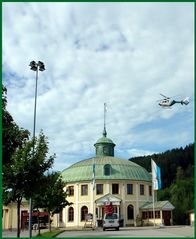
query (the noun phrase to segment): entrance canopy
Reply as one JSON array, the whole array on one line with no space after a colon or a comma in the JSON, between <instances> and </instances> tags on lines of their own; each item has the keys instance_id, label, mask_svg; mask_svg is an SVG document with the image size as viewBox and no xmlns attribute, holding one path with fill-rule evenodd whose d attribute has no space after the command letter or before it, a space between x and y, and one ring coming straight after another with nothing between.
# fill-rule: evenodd
<instances>
[{"instance_id":1,"label":"entrance canopy","mask_svg":"<svg viewBox=\"0 0 196 239\"><path fill-rule=\"evenodd\" d=\"M113 204L111 205L120 205L121 199L109 193L109 194L104 195L106 196L101 197L95 201L98 206L102 206L109 202Z\"/></svg>"}]
</instances>

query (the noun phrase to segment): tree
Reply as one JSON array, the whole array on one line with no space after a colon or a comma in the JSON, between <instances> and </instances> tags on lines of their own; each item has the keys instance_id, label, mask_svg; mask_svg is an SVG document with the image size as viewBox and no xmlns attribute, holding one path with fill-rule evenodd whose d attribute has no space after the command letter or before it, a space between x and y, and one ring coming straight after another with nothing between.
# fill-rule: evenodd
<instances>
[{"instance_id":1,"label":"tree","mask_svg":"<svg viewBox=\"0 0 196 239\"><path fill-rule=\"evenodd\" d=\"M166 200L170 200L171 195L169 186L168 188L162 189L163 190L158 190L157 193L158 201L161 200L159 201Z\"/></svg>"},{"instance_id":2,"label":"tree","mask_svg":"<svg viewBox=\"0 0 196 239\"><path fill-rule=\"evenodd\" d=\"M188 217L187 212L194 207L194 191L192 190L194 186L194 180L193 178L191 179L181 180L177 180L177 182L172 185L171 184L170 190L171 194L171 198L170 199L172 204L175 205L174 216L174 223L177 224L187 224Z\"/></svg>"},{"instance_id":3,"label":"tree","mask_svg":"<svg viewBox=\"0 0 196 239\"><path fill-rule=\"evenodd\" d=\"M21 203L23 198L29 199L31 197L36 194L37 187L42 179L45 172L50 169L53 163L55 155L51 156L47 158L48 150L48 143L46 138L42 131L41 131L38 138L28 141L24 142L22 146L18 148L11 158L11 163L8 168L8 166L3 167L3 171L6 176L3 183L4 191L3 195L4 203L7 204L12 201L17 203L17 216L18 220L17 227L17 237L20 237L20 209ZM34 145L34 153L33 150L33 143Z\"/></svg>"},{"instance_id":4,"label":"tree","mask_svg":"<svg viewBox=\"0 0 196 239\"><path fill-rule=\"evenodd\" d=\"M174 224L186 224L188 220L188 210L193 209L194 203L194 179L193 181L194 175L194 143L187 145L183 150L182 146L181 148L169 150L163 153L133 158L130 160L144 167L149 171L151 171L150 162L151 158L160 166L161 170L161 176L163 188L158 192L158 200L169 200L175 207L173 214L173 220Z\"/></svg>"},{"instance_id":5,"label":"tree","mask_svg":"<svg viewBox=\"0 0 196 239\"><path fill-rule=\"evenodd\" d=\"M6 108L7 106L7 89L2 84L2 163L3 165L8 164L10 164L11 159L13 154L18 147L22 147L23 143L29 138L29 131L22 128L19 128L17 124L14 122L13 118Z\"/></svg>"},{"instance_id":6,"label":"tree","mask_svg":"<svg viewBox=\"0 0 196 239\"><path fill-rule=\"evenodd\" d=\"M47 175L43 178L41 187L39 189L39 194L36 194L33 198L33 207L37 209L39 208L43 208L44 209L48 212L49 216L49 229L51 232L51 218L55 213L59 213L65 206L70 205L73 203L69 203L66 199L67 195L65 191L64 190L65 185L62 179L62 178L58 172L54 172L52 173Z\"/></svg>"},{"instance_id":7,"label":"tree","mask_svg":"<svg viewBox=\"0 0 196 239\"><path fill-rule=\"evenodd\" d=\"M183 168L180 166L178 168L177 166L176 179L177 181L183 179L185 178L183 177L185 177Z\"/></svg>"},{"instance_id":8,"label":"tree","mask_svg":"<svg viewBox=\"0 0 196 239\"><path fill-rule=\"evenodd\" d=\"M192 177L194 174L194 143L188 145L184 148L178 148L166 151L167 152L162 153L145 156L137 157L129 159L131 161L136 163L145 168L150 172L151 172L151 162L150 164L151 159L152 159L158 164L161 169L162 187L163 189L169 187L170 187L171 184L175 182L176 178L176 176L178 177L182 177L187 178ZM176 169L180 167L178 170ZM169 177L167 176L170 175Z\"/></svg>"}]
</instances>

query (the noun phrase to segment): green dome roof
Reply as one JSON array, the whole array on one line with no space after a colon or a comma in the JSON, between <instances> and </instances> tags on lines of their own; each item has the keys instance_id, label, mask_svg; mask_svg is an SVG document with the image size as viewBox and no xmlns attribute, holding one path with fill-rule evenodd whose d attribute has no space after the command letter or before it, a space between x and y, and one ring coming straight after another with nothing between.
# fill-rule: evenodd
<instances>
[{"instance_id":1,"label":"green dome roof","mask_svg":"<svg viewBox=\"0 0 196 239\"><path fill-rule=\"evenodd\" d=\"M63 170L61 174L63 179L65 183L72 182L87 181L92 180L93 170L93 164L95 160L95 179L104 180L112 180L116 179L123 180L123 179L140 181L150 181L152 180L151 175L147 170L140 166L128 160L118 158L114 157L107 156L103 157L96 157L84 160L81 161L76 163L64 170ZM107 164L111 165L111 172L109 176L104 175L104 166Z\"/></svg>"},{"instance_id":2,"label":"green dome roof","mask_svg":"<svg viewBox=\"0 0 196 239\"><path fill-rule=\"evenodd\" d=\"M112 140L104 136L100 138L100 140L99 138L95 144L100 144L105 143L114 144Z\"/></svg>"}]
</instances>

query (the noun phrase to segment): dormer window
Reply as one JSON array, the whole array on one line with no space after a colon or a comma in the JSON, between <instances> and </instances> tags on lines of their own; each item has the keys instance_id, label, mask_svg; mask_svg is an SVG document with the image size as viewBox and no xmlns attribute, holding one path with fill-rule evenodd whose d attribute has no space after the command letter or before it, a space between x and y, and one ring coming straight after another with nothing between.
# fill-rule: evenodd
<instances>
[{"instance_id":1,"label":"dormer window","mask_svg":"<svg viewBox=\"0 0 196 239\"><path fill-rule=\"evenodd\" d=\"M107 176L111 175L111 165L110 164L106 164L105 166L104 164L104 175Z\"/></svg>"}]
</instances>

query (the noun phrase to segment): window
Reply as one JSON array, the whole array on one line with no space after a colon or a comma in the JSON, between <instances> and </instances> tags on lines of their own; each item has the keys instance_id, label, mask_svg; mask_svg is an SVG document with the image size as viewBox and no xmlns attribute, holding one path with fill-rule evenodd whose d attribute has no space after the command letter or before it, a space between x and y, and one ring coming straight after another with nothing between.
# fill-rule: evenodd
<instances>
[{"instance_id":1,"label":"window","mask_svg":"<svg viewBox=\"0 0 196 239\"><path fill-rule=\"evenodd\" d=\"M81 209L81 221L85 221L85 217L87 213L88 215L88 208L85 206L84 205Z\"/></svg>"},{"instance_id":2,"label":"window","mask_svg":"<svg viewBox=\"0 0 196 239\"><path fill-rule=\"evenodd\" d=\"M88 195L88 185L81 185L81 195Z\"/></svg>"},{"instance_id":3,"label":"window","mask_svg":"<svg viewBox=\"0 0 196 239\"><path fill-rule=\"evenodd\" d=\"M152 219L153 217L153 211L149 211L148 214L148 218Z\"/></svg>"},{"instance_id":4,"label":"window","mask_svg":"<svg viewBox=\"0 0 196 239\"><path fill-rule=\"evenodd\" d=\"M148 217L147 212L143 211L145 212L142 212L142 219L147 219Z\"/></svg>"},{"instance_id":5,"label":"window","mask_svg":"<svg viewBox=\"0 0 196 239\"><path fill-rule=\"evenodd\" d=\"M69 186L68 189L68 195L70 196L74 196L74 186Z\"/></svg>"},{"instance_id":6,"label":"window","mask_svg":"<svg viewBox=\"0 0 196 239\"><path fill-rule=\"evenodd\" d=\"M127 194L133 194L133 184L127 184Z\"/></svg>"},{"instance_id":7,"label":"window","mask_svg":"<svg viewBox=\"0 0 196 239\"><path fill-rule=\"evenodd\" d=\"M144 185L142 184L140 184L140 195L144 195Z\"/></svg>"},{"instance_id":8,"label":"window","mask_svg":"<svg viewBox=\"0 0 196 239\"><path fill-rule=\"evenodd\" d=\"M97 184L96 187L96 194L98 195L99 194L103 194L103 184Z\"/></svg>"},{"instance_id":9,"label":"window","mask_svg":"<svg viewBox=\"0 0 196 239\"><path fill-rule=\"evenodd\" d=\"M104 154L108 154L109 153L109 149L108 146L104 146L106 147L103 147L103 152Z\"/></svg>"},{"instance_id":10,"label":"window","mask_svg":"<svg viewBox=\"0 0 196 239\"><path fill-rule=\"evenodd\" d=\"M110 164L106 164L105 166L104 164L104 175L107 176L111 175L111 165Z\"/></svg>"},{"instance_id":11,"label":"window","mask_svg":"<svg viewBox=\"0 0 196 239\"><path fill-rule=\"evenodd\" d=\"M142 219L146 219L150 218L150 219L154 218L153 213L153 211L148 211L146 212L142 212ZM155 211L155 218L160 218L160 211Z\"/></svg>"},{"instance_id":12,"label":"window","mask_svg":"<svg viewBox=\"0 0 196 239\"><path fill-rule=\"evenodd\" d=\"M149 186L149 196L152 196L152 186Z\"/></svg>"},{"instance_id":13,"label":"window","mask_svg":"<svg viewBox=\"0 0 196 239\"><path fill-rule=\"evenodd\" d=\"M128 205L127 210L127 219L129 220L134 219L134 209L133 205Z\"/></svg>"},{"instance_id":14,"label":"window","mask_svg":"<svg viewBox=\"0 0 196 239\"><path fill-rule=\"evenodd\" d=\"M70 207L68 210L68 221L70 222L74 221L74 211L73 207Z\"/></svg>"},{"instance_id":15,"label":"window","mask_svg":"<svg viewBox=\"0 0 196 239\"><path fill-rule=\"evenodd\" d=\"M160 218L160 211L155 211L155 218Z\"/></svg>"},{"instance_id":16,"label":"window","mask_svg":"<svg viewBox=\"0 0 196 239\"><path fill-rule=\"evenodd\" d=\"M112 184L112 194L119 194L119 184Z\"/></svg>"}]
</instances>

